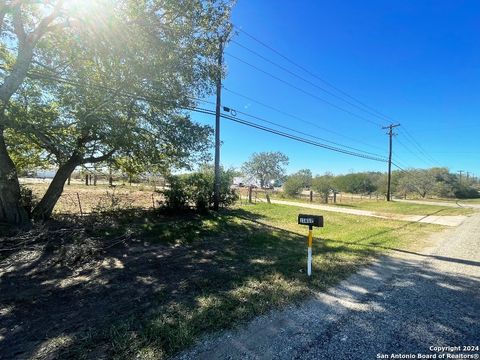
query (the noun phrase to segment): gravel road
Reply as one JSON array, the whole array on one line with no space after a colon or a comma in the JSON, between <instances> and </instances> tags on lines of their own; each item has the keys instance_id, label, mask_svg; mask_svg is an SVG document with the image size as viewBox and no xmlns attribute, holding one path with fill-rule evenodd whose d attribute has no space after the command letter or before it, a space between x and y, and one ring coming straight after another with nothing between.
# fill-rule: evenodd
<instances>
[{"instance_id":1,"label":"gravel road","mask_svg":"<svg viewBox=\"0 0 480 360\"><path fill-rule=\"evenodd\" d=\"M240 329L224 332L208 338L195 347L179 355L177 359L364 359L393 358L392 354L406 355L418 359L418 354L429 355L433 358L454 358L460 354L466 354L478 360L480 340L480 214L476 213L464 221L460 226L441 233L434 234L430 242L431 246L420 253L396 251L379 259L376 263L354 275L326 293L322 293L298 306L292 306L281 311L275 311L255 319ZM440 352L430 347L458 347L449 351ZM466 351L462 346L474 346L473 351Z\"/></svg>"}]
</instances>

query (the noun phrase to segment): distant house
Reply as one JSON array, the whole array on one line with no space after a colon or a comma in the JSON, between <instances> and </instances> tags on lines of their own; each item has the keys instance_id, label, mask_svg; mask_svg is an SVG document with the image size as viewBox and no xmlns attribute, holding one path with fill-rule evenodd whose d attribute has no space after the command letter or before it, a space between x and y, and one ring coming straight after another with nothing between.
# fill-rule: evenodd
<instances>
[{"instance_id":1,"label":"distant house","mask_svg":"<svg viewBox=\"0 0 480 360\"><path fill-rule=\"evenodd\" d=\"M247 177L234 177L233 181L233 185L235 186L242 187L250 187L248 186L260 187L260 181L253 177L249 177L245 176Z\"/></svg>"},{"instance_id":2,"label":"distant house","mask_svg":"<svg viewBox=\"0 0 480 360\"><path fill-rule=\"evenodd\" d=\"M41 169L43 170L39 170L35 171L34 177L37 178L44 178L52 179L55 175L57 171L57 169Z\"/></svg>"}]
</instances>

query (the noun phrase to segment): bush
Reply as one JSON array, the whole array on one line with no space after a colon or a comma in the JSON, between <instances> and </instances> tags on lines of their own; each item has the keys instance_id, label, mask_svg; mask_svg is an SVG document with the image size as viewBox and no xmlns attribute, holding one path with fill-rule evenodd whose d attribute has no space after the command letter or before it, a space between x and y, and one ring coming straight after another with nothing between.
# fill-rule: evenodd
<instances>
[{"instance_id":1,"label":"bush","mask_svg":"<svg viewBox=\"0 0 480 360\"><path fill-rule=\"evenodd\" d=\"M38 204L39 200L33 193L32 190L25 186L21 184L20 183L21 206L25 209L28 214L29 217L31 217L33 208Z\"/></svg>"},{"instance_id":2,"label":"bush","mask_svg":"<svg viewBox=\"0 0 480 360\"><path fill-rule=\"evenodd\" d=\"M214 170L209 167L193 173L180 175L173 175L167 178L170 188L158 191L163 194L165 199L162 203L164 209L179 211L190 209L194 209L200 212L204 212L213 207L214 199ZM233 180L233 171L229 170L226 171L222 170L220 181L220 206L225 207L232 205L239 197L231 187Z\"/></svg>"},{"instance_id":3,"label":"bush","mask_svg":"<svg viewBox=\"0 0 480 360\"><path fill-rule=\"evenodd\" d=\"M480 192L474 188L473 187L465 186L459 186L459 188L454 191L454 193L455 197L459 199L478 198L480 197Z\"/></svg>"},{"instance_id":4,"label":"bush","mask_svg":"<svg viewBox=\"0 0 480 360\"><path fill-rule=\"evenodd\" d=\"M289 176L283 185L283 189L286 194L290 196L294 196L299 195L302 191L304 187L304 182L300 177L293 175Z\"/></svg>"}]
</instances>

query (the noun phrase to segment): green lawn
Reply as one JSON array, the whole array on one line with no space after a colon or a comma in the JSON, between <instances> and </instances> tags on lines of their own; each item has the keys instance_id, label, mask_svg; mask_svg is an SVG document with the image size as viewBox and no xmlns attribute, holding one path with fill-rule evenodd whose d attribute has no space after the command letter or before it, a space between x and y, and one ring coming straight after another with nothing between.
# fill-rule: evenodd
<instances>
[{"instance_id":1,"label":"green lawn","mask_svg":"<svg viewBox=\"0 0 480 360\"><path fill-rule=\"evenodd\" d=\"M347 197L343 197L341 200L339 196L336 204L331 203L327 204L330 206L373 211L380 213L394 214L415 215L427 215L431 214L440 215L467 215L472 214L475 210L468 208L443 206L427 204L418 204L395 201L388 202L383 200L367 199L363 200L359 199L351 200ZM307 197L298 198L282 196L275 194L270 197L273 199L306 203L310 203ZM314 203L318 204L327 205L322 202L319 202L317 198ZM476 199L469 200L474 204ZM263 193L261 198L264 198Z\"/></svg>"},{"instance_id":2,"label":"green lawn","mask_svg":"<svg viewBox=\"0 0 480 360\"><path fill-rule=\"evenodd\" d=\"M390 213L418 215L427 215L431 214L438 215L468 215L474 212L473 210L468 208L442 206L426 204L419 204L395 201L388 202L386 201L377 201L365 200L360 202L342 204L344 203L338 203L337 206L374 211L380 213Z\"/></svg>"},{"instance_id":3,"label":"green lawn","mask_svg":"<svg viewBox=\"0 0 480 360\"><path fill-rule=\"evenodd\" d=\"M313 275L309 280L306 275L306 238L308 227L297 225L297 216L299 212L322 214L324 212L279 205L258 204L244 205L232 210L224 210L218 215L197 216L159 220L148 216L137 223L130 217L113 229L105 229L105 237L127 230L153 242L170 244L178 249L188 249L183 258L163 259L173 272L164 279L160 276L155 280L167 289L159 294L144 319L120 320L100 335L113 357L128 358L163 358L189 346L202 335L217 330L227 328L278 307L307 298L314 291L323 291L348 276L380 254L391 248L408 248L433 231L440 231L442 227L428 224L410 223L332 213L325 214L325 228L314 229L313 262ZM84 343L85 348L95 347L96 336L92 336L89 342Z\"/></svg>"}]
</instances>

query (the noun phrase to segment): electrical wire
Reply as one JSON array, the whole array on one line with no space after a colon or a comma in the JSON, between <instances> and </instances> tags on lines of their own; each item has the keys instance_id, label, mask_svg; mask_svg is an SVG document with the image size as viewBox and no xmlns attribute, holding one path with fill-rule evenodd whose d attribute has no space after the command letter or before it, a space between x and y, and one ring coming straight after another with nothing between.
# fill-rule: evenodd
<instances>
[{"instance_id":1,"label":"electrical wire","mask_svg":"<svg viewBox=\"0 0 480 360\"><path fill-rule=\"evenodd\" d=\"M412 143L417 149L420 153L428 159L434 164L441 166L442 165L424 150L424 149L415 139L407 129L406 127L402 127L403 132L406 136L408 141Z\"/></svg>"},{"instance_id":2,"label":"electrical wire","mask_svg":"<svg viewBox=\"0 0 480 360\"><path fill-rule=\"evenodd\" d=\"M319 140L330 143L337 146L343 147L359 152L375 156L380 157L380 155L366 151L360 149L345 145L312 135L283 125L270 121L258 116L249 114L245 112L243 112L239 110L233 109L236 113L244 115L258 120L284 129L292 131L302 135L306 136Z\"/></svg>"},{"instance_id":3,"label":"electrical wire","mask_svg":"<svg viewBox=\"0 0 480 360\"><path fill-rule=\"evenodd\" d=\"M233 90L230 89L224 86L222 86L223 89L235 95L243 98L266 108L274 111L278 113L297 120L310 125L319 129L341 137L345 139L359 143L372 148L383 150L383 148L361 141L361 140L350 137L343 134L319 125L318 124L304 119L296 115L292 114L280 109L273 106L257 100Z\"/></svg>"},{"instance_id":4,"label":"electrical wire","mask_svg":"<svg viewBox=\"0 0 480 360\"><path fill-rule=\"evenodd\" d=\"M377 114L363 107L358 105L351 101L347 100L331 91L322 87L300 75L273 61L264 56L252 49L242 44L237 41L232 39L230 42L235 44L240 47L246 50L267 62L295 77L326 93L348 104L349 105L380 119L385 120L383 116Z\"/></svg>"},{"instance_id":5,"label":"electrical wire","mask_svg":"<svg viewBox=\"0 0 480 360\"><path fill-rule=\"evenodd\" d=\"M241 119L237 117L221 114L220 117L241 124L261 130L300 142L312 145L348 155L380 162L385 162L387 161L383 158L371 156L335 147L303 138L287 133L277 130L245 120ZM211 115L215 115L215 111L211 110L199 108L192 108L189 110L193 111Z\"/></svg>"},{"instance_id":6,"label":"electrical wire","mask_svg":"<svg viewBox=\"0 0 480 360\"><path fill-rule=\"evenodd\" d=\"M307 74L333 89L344 96L360 105L364 108L363 110L384 120L392 121L391 117L383 113L354 97L325 79L319 76L297 62L288 57L268 44L243 29L237 25L234 25L235 29L269 50ZM361 110L361 107L353 105L351 102L344 99L323 88L303 77L266 57L235 40L231 40L232 42L270 63L278 67L294 76L303 80L329 94L336 97L349 104ZM438 161L429 154L424 149L405 127L403 127L408 141L412 143L417 150L421 154L434 164L441 165Z\"/></svg>"},{"instance_id":7,"label":"electrical wire","mask_svg":"<svg viewBox=\"0 0 480 360\"><path fill-rule=\"evenodd\" d=\"M355 113L349 110L337 105L310 92L305 90L304 89L293 84L267 71L262 69L255 65L228 52L225 52L225 54L232 58L249 66L256 70L269 76L277 80L278 81L283 83L290 87L295 89L319 101L327 104L336 109L344 112L352 116L372 124L379 127L382 127L382 124Z\"/></svg>"},{"instance_id":8,"label":"electrical wire","mask_svg":"<svg viewBox=\"0 0 480 360\"><path fill-rule=\"evenodd\" d=\"M343 90L334 85L330 82L319 76L308 69L283 54L277 50L238 26L239 25L233 25L237 30L276 54L291 64L295 66L314 78L315 78L338 92L343 95L358 103L359 104L383 117L386 120L391 121L391 118L387 115L386 115L349 94Z\"/></svg>"}]
</instances>

